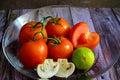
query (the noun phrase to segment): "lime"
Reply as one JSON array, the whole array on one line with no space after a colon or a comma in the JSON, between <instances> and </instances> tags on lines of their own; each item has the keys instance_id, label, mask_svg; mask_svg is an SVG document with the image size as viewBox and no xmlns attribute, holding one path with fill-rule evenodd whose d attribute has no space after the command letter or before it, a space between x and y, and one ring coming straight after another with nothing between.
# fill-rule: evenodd
<instances>
[{"instance_id":1,"label":"lime","mask_svg":"<svg viewBox=\"0 0 120 80\"><path fill-rule=\"evenodd\" d=\"M81 47L76 49L75 48L75 52L74 50L72 57L72 60L75 65L77 69L84 70L89 69L94 63L95 57L93 51L90 49L85 47Z\"/></svg>"}]
</instances>

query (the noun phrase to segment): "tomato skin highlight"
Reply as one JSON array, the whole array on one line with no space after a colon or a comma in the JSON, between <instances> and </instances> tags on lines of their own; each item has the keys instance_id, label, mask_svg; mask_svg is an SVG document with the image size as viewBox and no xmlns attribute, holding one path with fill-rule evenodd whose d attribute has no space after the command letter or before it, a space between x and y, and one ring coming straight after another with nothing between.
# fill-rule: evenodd
<instances>
[{"instance_id":1,"label":"tomato skin highlight","mask_svg":"<svg viewBox=\"0 0 120 80\"><path fill-rule=\"evenodd\" d=\"M19 36L19 41L22 45L27 42L34 39L34 37L35 33L40 32L42 28L41 26L43 25L39 24L34 28L32 27L38 23L35 21L31 21L33 22L29 22L24 25L23 26L20 31ZM42 41L47 42L47 39L43 39L43 37L41 33L40 33L36 35L36 40L44 40ZM47 38L47 33L46 29L43 29L44 34Z\"/></svg>"},{"instance_id":2,"label":"tomato skin highlight","mask_svg":"<svg viewBox=\"0 0 120 80\"><path fill-rule=\"evenodd\" d=\"M50 19L46 25L46 27L45 27L48 33L48 35L49 37L60 36L68 37L69 36L70 28L71 30L70 25L64 18L53 18L51 19Z\"/></svg>"},{"instance_id":3,"label":"tomato skin highlight","mask_svg":"<svg viewBox=\"0 0 120 80\"><path fill-rule=\"evenodd\" d=\"M71 56L73 51L73 47L72 43L67 39L68 38L62 37L61 43L54 46L50 44L55 42L51 40L48 44L48 50L49 54L48 52L49 57L55 59L53 60L57 60L59 58L65 58L69 59Z\"/></svg>"},{"instance_id":4,"label":"tomato skin highlight","mask_svg":"<svg viewBox=\"0 0 120 80\"><path fill-rule=\"evenodd\" d=\"M39 64L43 63L44 61L47 57L48 53L48 49L46 43L42 41L34 41L36 42L32 41L28 41L30 42L27 42L21 46L19 53L19 58L21 62L24 66L24 68L34 68Z\"/></svg>"}]
</instances>

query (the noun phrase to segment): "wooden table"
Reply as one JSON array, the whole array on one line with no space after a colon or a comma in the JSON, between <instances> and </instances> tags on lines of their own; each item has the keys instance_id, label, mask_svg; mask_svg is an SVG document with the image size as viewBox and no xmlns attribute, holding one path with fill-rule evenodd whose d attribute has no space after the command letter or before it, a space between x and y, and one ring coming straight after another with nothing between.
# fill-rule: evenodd
<instances>
[{"instance_id":1,"label":"wooden table","mask_svg":"<svg viewBox=\"0 0 120 80\"><path fill-rule=\"evenodd\" d=\"M115 8L113 7L118 8L120 7L119 3L120 5L120 0L99 0L101 1L93 0L67 0L63 1L59 0L25 0L27 1L21 0L1 0L0 6L0 10L5 9L18 9L29 8L33 9L44 6L53 5L69 5L83 7L98 7L96 8L101 7L99 8L104 7L102 8L106 7L109 8L110 7Z\"/></svg>"},{"instance_id":2,"label":"wooden table","mask_svg":"<svg viewBox=\"0 0 120 80\"><path fill-rule=\"evenodd\" d=\"M58 7L53 10L57 15L66 18L69 22L73 22L70 24L72 25L80 21L84 21L88 22L91 27L91 31L96 31L100 33L103 30L109 33L110 31L110 27L114 26L114 30L116 30L116 32L120 32L120 8L88 8L73 7L67 8L69 7L61 8ZM9 64L4 55L2 51L2 46L0 46L0 80L33 80L23 75L17 71ZM10 10L0 10L0 44L2 44L2 39L4 32L10 23L14 20L21 15L25 13L34 10L32 9L22 9L12 10L8 9ZM120 80L120 60L118 60L118 61L110 70L99 76L94 79L95 80ZM81 80L76 78L77 79L70 79L73 80ZM98 29L102 28L101 29L101 30ZM72 17L69 17L70 16Z\"/></svg>"}]
</instances>

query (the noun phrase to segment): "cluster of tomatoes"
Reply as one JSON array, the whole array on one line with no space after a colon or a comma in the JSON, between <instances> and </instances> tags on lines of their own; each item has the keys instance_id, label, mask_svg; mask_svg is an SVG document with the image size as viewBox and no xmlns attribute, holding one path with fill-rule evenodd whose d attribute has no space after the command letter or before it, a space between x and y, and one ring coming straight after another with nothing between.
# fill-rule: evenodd
<instances>
[{"instance_id":1,"label":"cluster of tomatoes","mask_svg":"<svg viewBox=\"0 0 120 80\"><path fill-rule=\"evenodd\" d=\"M96 47L99 42L100 38L100 36L95 32L89 32L89 25L85 22L80 22L76 24L71 28L69 23L63 18L53 17L46 17L42 20L44 21L39 22L33 21L34 22L29 22L22 27L19 34L19 41L21 45L21 47L19 53L19 58L22 63L23 64L25 68L33 68L37 66L38 64L42 64L46 58L51 58L55 60L56 60L59 58L65 58L69 59L71 57L72 53L73 52L75 48L82 47L87 47L92 49ZM50 18L48 21L47 18Z\"/></svg>"}]
</instances>

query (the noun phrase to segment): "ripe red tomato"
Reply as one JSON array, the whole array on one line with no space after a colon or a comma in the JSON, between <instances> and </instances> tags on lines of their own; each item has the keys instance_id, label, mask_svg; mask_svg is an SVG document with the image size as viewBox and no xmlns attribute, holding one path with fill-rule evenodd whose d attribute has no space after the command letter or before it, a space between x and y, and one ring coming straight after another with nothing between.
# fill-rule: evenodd
<instances>
[{"instance_id":1,"label":"ripe red tomato","mask_svg":"<svg viewBox=\"0 0 120 80\"><path fill-rule=\"evenodd\" d=\"M54 35L57 36L61 36L68 37L69 35L70 28L70 24L63 18L51 18L46 25L46 27L45 27L48 33L49 38L50 37L53 37Z\"/></svg>"},{"instance_id":2,"label":"ripe red tomato","mask_svg":"<svg viewBox=\"0 0 120 80\"><path fill-rule=\"evenodd\" d=\"M62 37L60 41L59 43L58 41L58 43L52 40L49 41L48 46L48 50L49 54L48 52L49 57L55 59L53 60L57 60L59 58L70 58L71 55L73 51L73 45L72 44L67 38L63 37ZM56 43L56 44L55 45L55 43Z\"/></svg>"},{"instance_id":3,"label":"ripe red tomato","mask_svg":"<svg viewBox=\"0 0 120 80\"><path fill-rule=\"evenodd\" d=\"M46 58L47 58L48 50L46 43L42 41L31 41L27 42L21 46L19 54L19 58L21 62L24 66L26 68L34 68L39 64L43 63Z\"/></svg>"},{"instance_id":4,"label":"ripe red tomato","mask_svg":"<svg viewBox=\"0 0 120 80\"><path fill-rule=\"evenodd\" d=\"M89 32L89 25L87 23L83 22L80 22L76 24L72 27L70 34L70 39L74 46L75 48L77 46L78 42L78 40L81 34L84 33Z\"/></svg>"},{"instance_id":5,"label":"ripe red tomato","mask_svg":"<svg viewBox=\"0 0 120 80\"><path fill-rule=\"evenodd\" d=\"M23 25L23 27L21 29L19 34L19 40L21 44L24 44L26 42L34 39L34 38L36 38L36 40L39 40L39 39L43 40L44 42L47 42L47 39L44 38L44 39L43 39L43 35L41 33L38 33L39 32L42 31L42 25L41 24L37 24L37 22L33 21L33 22L28 22L27 24ZM43 29L43 33L45 37L47 37L47 32L46 32L46 29ZM35 36L36 33L38 33L37 35ZM37 25L36 24L37 24ZM36 26L35 25L36 25ZM34 36L35 36L35 37Z\"/></svg>"},{"instance_id":6,"label":"ripe red tomato","mask_svg":"<svg viewBox=\"0 0 120 80\"><path fill-rule=\"evenodd\" d=\"M70 35L70 39L73 44L73 45L75 48L82 47L87 47L92 49L96 47L98 44L100 40L100 37L98 33L94 32L89 32L89 25L85 22L80 22L76 24L76 26L75 24L71 30Z\"/></svg>"},{"instance_id":7,"label":"ripe red tomato","mask_svg":"<svg viewBox=\"0 0 120 80\"><path fill-rule=\"evenodd\" d=\"M77 48L80 47L87 47L93 49L97 46L100 40L100 37L98 33L94 32L89 32L85 33L81 34L81 35L78 40L78 45L76 46Z\"/></svg>"}]
</instances>

